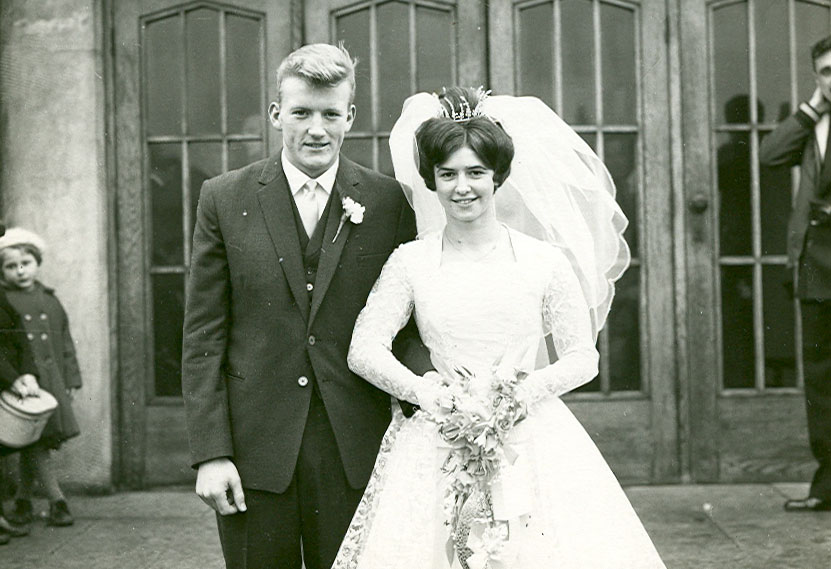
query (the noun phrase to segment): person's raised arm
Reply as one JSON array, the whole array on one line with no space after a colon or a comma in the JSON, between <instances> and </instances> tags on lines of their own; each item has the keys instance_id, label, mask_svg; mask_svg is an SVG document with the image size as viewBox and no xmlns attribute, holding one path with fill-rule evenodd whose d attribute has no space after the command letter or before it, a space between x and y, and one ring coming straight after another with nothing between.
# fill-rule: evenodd
<instances>
[{"instance_id":1,"label":"person's raised arm","mask_svg":"<svg viewBox=\"0 0 831 569\"><path fill-rule=\"evenodd\" d=\"M774 131L763 138L759 151L759 160L761 165L769 167L784 166L793 166L800 163L805 145L809 137L813 135L815 125L823 115L831 111L831 104L822 94L818 87L807 102L803 102L795 113L781 122Z\"/></svg>"}]
</instances>

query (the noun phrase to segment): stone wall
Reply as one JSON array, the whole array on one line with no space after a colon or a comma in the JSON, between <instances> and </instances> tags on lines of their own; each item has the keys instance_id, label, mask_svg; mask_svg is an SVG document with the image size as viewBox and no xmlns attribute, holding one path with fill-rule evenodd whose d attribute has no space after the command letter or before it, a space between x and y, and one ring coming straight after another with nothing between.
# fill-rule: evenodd
<instances>
[{"instance_id":1,"label":"stone wall","mask_svg":"<svg viewBox=\"0 0 831 569\"><path fill-rule=\"evenodd\" d=\"M42 234L49 247L42 266L41 280L54 288L67 310L85 384L74 405L81 427L81 436L67 443L57 455L64 486L93 490L109 489L112 481L113 441L111 343L110 337L111 299L108 269L110 213L106 171L105 108L100 0L2 0L0 7L0 191L4 221L8 226L21 225Z\"/></svg>"}]
</instances>

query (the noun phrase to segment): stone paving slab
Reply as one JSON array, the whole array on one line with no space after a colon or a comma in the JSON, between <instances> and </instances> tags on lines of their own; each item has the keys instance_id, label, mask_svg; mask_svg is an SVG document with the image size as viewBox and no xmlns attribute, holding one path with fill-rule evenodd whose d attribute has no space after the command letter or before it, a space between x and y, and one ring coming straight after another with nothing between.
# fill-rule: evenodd
<instances>
[{"instance_id":1,"label":"stone paving slab","mask_svg":"<svg viewBox=\"0 0 831 569\"><path fill-rule=\"evenodd\" d=\"M786 498L806 496L808 488L806 484L783 485L717 485L645 487L629 488L627 492L669 569L828 569L831 565L831 513L786 513L782 506Z\"/></svg>"},{"instance_id":2,"label":"stone paving slab","mask_svg":"<svg viewBox=\"0 0 831 569\"><path fill-rule=\"evenodd\" d=\"M30 537L12 540L9 545L0 547L0 569L201 569L218 568L223 566L214 517L209 509L191 491L171 492L162 491L118 494L110 496L73 497L69 500L76 522L73 526L65 528L48 527L41 519L34 523ZM35 505L37 511L46 505L42 502Z\"/></svg>"},{"instance_id":3,"label":"stone paving slab","mask_svg":"<svg viewBox=\"0 0 831 569\"><path fill-rule=\"evenodd\" d=\"M831 565L831 513L790 514L783 511L782 504L787 497L802 497L808 491L805 484L717 485L631 487L627 493L669 569L828 569ZM188 490L129 493L91 497L75 496L70 501L77 524L68 528L50 528L40 519L34 525L31 535L0 547L0 569L206 569L223 567L213 514Z\"/></svg>"}]
</instances>

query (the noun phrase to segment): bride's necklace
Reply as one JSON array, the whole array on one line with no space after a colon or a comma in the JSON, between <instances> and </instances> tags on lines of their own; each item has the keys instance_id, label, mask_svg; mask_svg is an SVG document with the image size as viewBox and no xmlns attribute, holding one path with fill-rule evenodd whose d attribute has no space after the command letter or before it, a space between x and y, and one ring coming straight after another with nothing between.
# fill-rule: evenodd
<instances>
[{"instance_id":1,"label":"bride's necklace","mask_svg":"<svg viewBox=\"0 0 831 569\"><path fill-rule=\"evenodd\" d=\"M500 231L496 238L486 247L480 250L474 250L466 249L461 246L462 241L460 239L458 244L455 239L445 233L444 240L454 249L460 254L470 260L476 262L484 260L493 254L498 248L503 241L504 237L504 232Z\"/></svg>"}]
</instances>

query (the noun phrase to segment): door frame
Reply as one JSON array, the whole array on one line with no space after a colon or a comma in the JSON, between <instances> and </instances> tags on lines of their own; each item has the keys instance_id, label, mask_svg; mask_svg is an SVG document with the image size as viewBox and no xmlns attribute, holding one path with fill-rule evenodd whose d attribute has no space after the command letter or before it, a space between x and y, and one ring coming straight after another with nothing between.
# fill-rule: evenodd
<instances>
[{"instance_id":1,"label":"door frame","mask_svg":"<svg viewBox=\"0 0 831 569\"><path fill-rule=\"evenodd\" d=\"M153 363L148 357L152 331L147 311L150 301L150 280L147 276L148 261L145 186L143 162L146 158L143 151L140 53L139 49L140 17L176 7L191 7L202 3L256 10L266 15L265 78L269 98L273 96L276 65L291 49L297 40L294 35L302 0L228 0L201 2L197 0L142 0L138 2L120 2L104 0L111 24L109 72L113 83L111 106L112 110L114 199L117 228L113 249L117 278L117 315L114 327L117 331L118 382L114 403L117 419L113 479L119 488L140 489L149 485L187 482L190 473L183 402L148 397L148 378L152 375ZM267 138L268 148L279 147L279 133L269 128Z\"/></svg>"}]
</instances>

